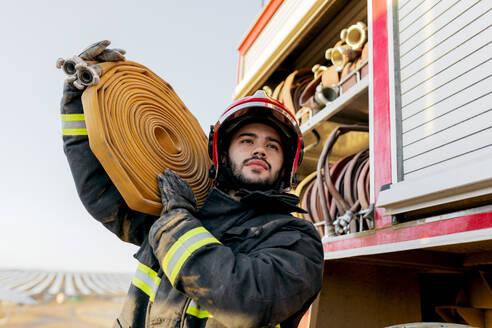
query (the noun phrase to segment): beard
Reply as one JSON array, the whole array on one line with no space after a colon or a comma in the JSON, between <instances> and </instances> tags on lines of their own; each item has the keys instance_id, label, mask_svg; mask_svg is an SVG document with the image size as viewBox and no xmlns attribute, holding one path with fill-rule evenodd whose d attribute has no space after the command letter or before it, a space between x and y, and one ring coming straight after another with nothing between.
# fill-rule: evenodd
<instances>
[{"instance_id":1,"label":"beard","mask_svg":"<svg viewBox=\"0 0 492 328\"><path fill-rule=\"evenodd\" d=\"M254 158L250 158L244 161L241 165L233 162L227 157L227 163L226 165L230 167L232 172L232 177L236 180L236 184L240 187L251 191L255 190L259 190L263 191L272 189L276 189L277 182L279 178L281 171L280 169L275 175L265 178L261 180L253 180L248 178L242 173L241 169L249 160L253 159L257 159L261 160L261 158L256 157ZM269 168L271 167L269 163L266 162Z\"/></svg>"}]
</instances>

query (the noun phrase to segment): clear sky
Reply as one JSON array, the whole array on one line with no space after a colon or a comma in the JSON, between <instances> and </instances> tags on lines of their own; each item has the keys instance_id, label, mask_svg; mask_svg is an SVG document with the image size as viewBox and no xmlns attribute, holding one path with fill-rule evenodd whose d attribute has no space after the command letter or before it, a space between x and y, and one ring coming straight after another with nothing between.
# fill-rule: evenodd
<instances>
[{"instance_id":1,"label":"clear sky","mask_svg":"<svg viewBox=\"0 0 492 328\"><path fill-rule=\"evenodd\" d=\"M261 9L262 0L233 0L201 1L197 0L125 1L18 1L4 1L0 13L0 60L1 64L0 93L1 112L0 127L0 268L42 269L46 270L132 272L137 267L132 255L137 250L136 246L125 244L90 217L79 201L62 147L59 107L64 76L55 66L56 58L74 55L91 43L104 39L112 40L112 46L127 49L127 58L145 65L173 86L177 93L205 129L214 122L232 99L237 67L237 47Z\"/></svg>"}]
</instances>

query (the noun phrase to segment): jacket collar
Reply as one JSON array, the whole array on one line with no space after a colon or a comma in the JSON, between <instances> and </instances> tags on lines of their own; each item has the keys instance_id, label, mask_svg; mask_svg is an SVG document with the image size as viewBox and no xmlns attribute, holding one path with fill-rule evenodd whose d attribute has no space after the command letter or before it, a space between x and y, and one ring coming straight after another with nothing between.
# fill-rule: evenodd
<instances>
[{"instance_id":1,"label":"jacket collar","mask_svg":"<svg viewBox=\"0 0 492 328\"><path fill-rule=\"evenodd\" d=\"M241 197L241 203L247 207L265 213L280 213L287 214L293 212L307 213L306 211L297 206L300 200L296 195L274 190L258 191L250 191L245 189L241 189L235 194Z\"/></svg>"},{"instance_id":2,"label":"jacket collar","mask_svg":"<svg viewBox=\"0 0 492 328\"><path fill-rule=\"evenodd\" d=\"M204 203L200 209L200 215L205 218L214 217L231 214L245 210L244 209L243 204L236 200L231 197L224 192L215 187L214 186L209 193Z\"/></svg>"},{"instance_id":3,"label":"jacket collar","mask_svg":"<svg viewBox=\"0 0 492 328\"><path fill-rule=\"evenodd\" d=\"M299 202L299 198L295 195L270 191L265 192L257 191L249 191L241 189L238 193L241 197L241 201L237 201L224 192L214 187L209 193L203 205L200 210L200 214L202 218L208 218L232 214L249 210L254 210L269 213L285 213L296 212L305 213L304 210L296 206Z\"/></svg>"}]
</instances>

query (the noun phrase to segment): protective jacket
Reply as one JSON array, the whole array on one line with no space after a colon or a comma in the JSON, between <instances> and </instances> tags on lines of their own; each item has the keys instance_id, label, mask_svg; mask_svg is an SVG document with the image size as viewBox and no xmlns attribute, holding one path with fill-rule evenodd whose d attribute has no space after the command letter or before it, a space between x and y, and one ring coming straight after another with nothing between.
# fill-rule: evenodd
<instances>
[{"instance_id":1,"label":"protective jacket","mask_svg":"<svg viewBox=\"0 0 492 328\"><path fill-rule=\"evenodd\" d=\"M129 208L90 149L82 120L81 92L67 85L61 105L63 121L74 122L76 117L81 119L79 124L64 125L64 147L80 198L90 214L123 240L141 246L135 256L139 264L131 285L121 314L113 327L295 327L321 288L323 253L320 238L312 224L289 215L293 208L283 195L267 193L253 193L242 199L251 201L237 201L216 188L211 191L198 213L192 213L184 209L175 209L159 218L134 211ZM78 130L76 134L72 129L75 125Z\"/></svg>"}]
</instances>

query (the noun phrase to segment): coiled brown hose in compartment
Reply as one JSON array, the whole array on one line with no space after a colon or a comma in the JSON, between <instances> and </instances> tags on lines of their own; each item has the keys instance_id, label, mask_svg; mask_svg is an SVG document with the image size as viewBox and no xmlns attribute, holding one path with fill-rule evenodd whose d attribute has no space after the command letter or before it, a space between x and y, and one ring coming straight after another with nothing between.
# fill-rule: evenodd
<instances>
[{"instance_id":1,"label":"coiled brown hose in compartment","mask_svg":"<svg viewBox=\"0 0 492 328\"><path fill-rule=\"evenodd\" d=\"M372 209L369 198L369 154L368 149L343 157L331 165L328 160L333 147L340 136L348 132L368 132L367 126L353 125L351 126L340 126L334 129L326 141L318 162L317 171L311 174L301 182L296 192L302 199L301 205L309 212L303 217L316 225L320 235L335 235L365 230L372 227L371 215Z\"/></svg>"},{"instance_id":2,"label":"coiled brown hose in compartment","mask_svg":"<svg viewBox=\"0 0 492 328\"><path fill-rule=\"evenodd\" d=\"M175 171L190 184L197 199L198 206L202 204L211 186L208 176L208 170L211 164L207 152L207 138L195 117L191 114L170 85L144 66L134 62L126 61L114 63L99 63L102 75L98 84L88 88L84 91L82 99L91 148L130 208L148 214L159 215L162 207L156 179L158 174L169 168Z\"/></svg>"}]
</instances>

